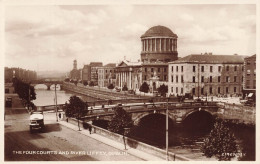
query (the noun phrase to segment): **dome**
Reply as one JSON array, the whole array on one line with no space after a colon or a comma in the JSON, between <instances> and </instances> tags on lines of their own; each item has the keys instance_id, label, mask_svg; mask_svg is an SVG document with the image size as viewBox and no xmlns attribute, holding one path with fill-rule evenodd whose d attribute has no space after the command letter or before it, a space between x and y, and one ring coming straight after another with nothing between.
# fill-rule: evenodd
<instances>
[{"instance_id":1,"label":"dome","mask_svg":"<svg viewBox=\"0 0 260 164\"><path fill-rule=\"evenodd\" d=\"M150 29L145 32L146 33L142 35L141 38L150 37L158 36L173 37L177 37L177 35L175 34L168 28L167 27L158 25L158 26L151 27Z\"/></svg>"}]
</instances>

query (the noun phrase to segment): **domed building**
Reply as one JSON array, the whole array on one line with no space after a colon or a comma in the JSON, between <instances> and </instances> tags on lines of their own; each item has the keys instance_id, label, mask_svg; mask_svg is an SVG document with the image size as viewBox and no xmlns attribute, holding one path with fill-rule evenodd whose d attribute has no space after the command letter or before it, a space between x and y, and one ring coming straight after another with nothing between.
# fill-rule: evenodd
<instances>
[{"instance_id":1,"label":"domed building","mask_svg":"<svg viewBox=\"0 0 260 164\"><path fill-rule=\"evenodd\" d=\"M178 36L175 34L168 28L167 27L158 25L158 26L151 27L151 28L144 33L141 37L142 46L141 57L141 61L145 63L150 62L148 63L153 63L158 61L163 62L168 62L172 61L177 60L178 56L177 47L177 40Z\"/></svg>"},{"instance_id":2,"label":"domed building","mask_svg":"<svg viewBox=\"0 0 260 164\"><path fill-rule=\"evenodd\" d=\"M175 34L167 27L158 25L150 28L141 36L141 42L142 46L141 53L141 62L130 62L125 60L118 64L116 68L116 74L117 78L116 86L122 89L125 85L129 89L135 90L139 90L140 86L145 82L150 86L150 92L154 92L159 87L163 84L168 85L168 62L174 61L178 59L177 44L177 35Z\"/></svg>"}]
</instances>

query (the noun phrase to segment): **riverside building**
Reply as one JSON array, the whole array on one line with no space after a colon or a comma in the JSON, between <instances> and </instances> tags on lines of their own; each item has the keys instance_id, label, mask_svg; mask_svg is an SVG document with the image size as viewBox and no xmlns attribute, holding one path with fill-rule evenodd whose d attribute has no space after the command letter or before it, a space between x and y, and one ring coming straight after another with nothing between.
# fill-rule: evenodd
<instances>
[{"instance_id":1,"label":"riverside building","mask_svg":"<svg viewBox=\"0 0 260 164\"><path fill-rule=\"evenodd\" d=\"M141 41L142 47L140 57L141 55L141 61L137 62L130 62L126 60L122 61L116 68L116 75L117 79L115 85L121 88L126 85L128 89L138 90L144 81L150 86L150 92L155 90L163 84L167 85L168 81L168 62L173 61L178 59L177 44L177 35L172 32L169 28L160 25L152 27L145 32L141 37Z\"/></svg>"},{"instance_id":2,"label":"riverside building","mask_svg":"<svg viewBox=\"0 0 260 164\"><path fill-rule=\"evenodd\" d=\"M194 96L208 96L206 95L215 96L240 96L242 93L243 75L243 71L244 57L237 55L213 55L212 53L206 54L195 54L189 55L180 59L169 63L169 68L168 91L169 95L181 95L190 94Z\"/></svg>"}]
</instances>

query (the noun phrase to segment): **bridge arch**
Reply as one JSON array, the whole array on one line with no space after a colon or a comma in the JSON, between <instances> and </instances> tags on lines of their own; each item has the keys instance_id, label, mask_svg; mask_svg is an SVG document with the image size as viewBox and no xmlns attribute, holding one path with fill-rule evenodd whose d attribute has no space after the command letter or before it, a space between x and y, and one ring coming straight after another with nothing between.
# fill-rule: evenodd
<instances>
[{"instance_id":1,"label":"bridge arch","mask_svg":"<svg viewBox=\"0 0 260 164\"><path fill-rule=\"evenodd\" d=\"M142 119L144 119L146 117L153 116L157 115L157 116L159 115L164 117L165 119L166 117L166 116L165 112L158 112L154 111L156 112L147 112L134 114L133 112L132 117L132 118L134 122L134 125L138 125ZM174 122L175 118L174 118L170 115L168 116L169 120L170 121Z\"/></svg>"},{"instance_id":2,"label":"bridge arch","mask_svg":"<svg viewBox=\"0 0 260 164\"><path fill-rule=\"evenodd\" d=\"M203 130L210 130L212 127L214 123L215 118L212 112L208 109L197 108L191 111L190 111L183 116L182 121L183 124L185 128L192 130L198 130L196 129Z\"/></svg>"},{"instance_id":3,"label":"bridge arch","mask_svg":"<svg viewBox=\"0 0 260 164\"><path fill-rule=\"evenodd\" d=\"M47 90L48 88L49 87L45 84L37 84L33 87L36 89L40 89Z\"/></svg>"}]
</instances>

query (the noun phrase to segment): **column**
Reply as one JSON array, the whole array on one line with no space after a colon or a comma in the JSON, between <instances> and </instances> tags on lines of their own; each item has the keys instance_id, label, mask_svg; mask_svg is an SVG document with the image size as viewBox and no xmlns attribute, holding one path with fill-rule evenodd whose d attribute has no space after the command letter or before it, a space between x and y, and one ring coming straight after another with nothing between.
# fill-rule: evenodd
<instances>
[{"instance_id":1,"label":"column","mask_svg":"<svg viewBox=\"0 0 260 164\"><path fill-rule=\"evenodd\" d=\"M148 51L149 50L148 41L146 38L146 51Z\"/></svg>"},{"instance_id":2,"label":"column","mask_svg":"<svg viewBox=\"0 0 260 164\"><path fill-rule=\"evenodd\" d=\"M170 39L172 40L172 44L171 45L172 51L174 51L174 39Z\"/></svg>"},{"instance_id":3,"label":"column","mask_svg":"<svg viewBox=\"0 0 260 164\"><path fill-rule=\"evenodd\" d=\"M157 51L156 38L155 39L155 51Z\"/></svg>"},{"instance_id":4,"label":"column","mask_svg":"<svg viewBox=\"0 0 260 164\"><path fill-rule=\"evenodd\" d=\"M167 41L166 43L166 37L164 40L164 51L166 51L166 45Z\"/></svg>"},{"instance_id":5,"label":"column","mask_svg":"<svg viewBox=\"0 0 260 164\"><path fill-rule=\"evenodd\" d=\"M160 49L159 47L160 51L162 50L161 47L162 49L161 39L160 37L160 44L159 45Z\"/></svg>"},{"instance_id":6,"label":"column","mask_svg":"<svg viewBox=\"0 0 260 164\"><path fill-rule=\"evenodd\" d=\"M132 75L130 70L129 75L130 73L129 78L129 85L130 85L129 89L132 89Z\"/></svg>"}]
</instances>

